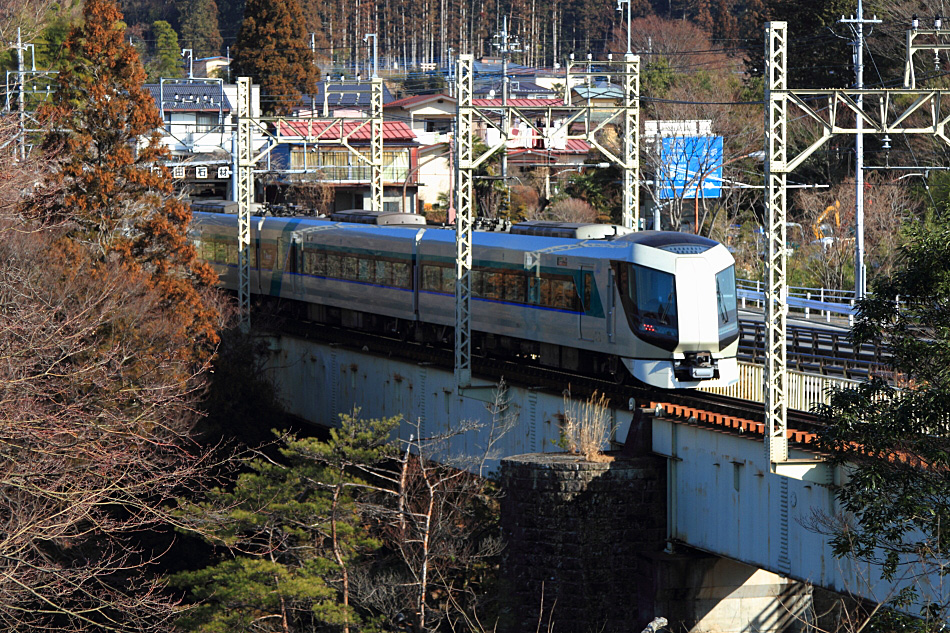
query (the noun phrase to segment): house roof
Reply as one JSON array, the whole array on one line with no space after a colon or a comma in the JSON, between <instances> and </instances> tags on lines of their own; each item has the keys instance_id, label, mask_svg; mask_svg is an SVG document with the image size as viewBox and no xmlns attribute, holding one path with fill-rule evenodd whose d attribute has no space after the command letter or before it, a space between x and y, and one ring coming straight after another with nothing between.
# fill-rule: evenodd
<instances>
[{"instance_id":1,"label":"house roof","mask_svg":"<svg viewBox=\"0 0 950 633\"><path fill-rule=\"evenodd\" d=\"M568 139L563 149L541 149L537 148L513 149L508 149L508 155L512 157L523 155L552 156L565 155L569 154L576 155L587 155L591 149L591 145L586 141L579 139Z\"/></svg>"},{"instance_id":2,"label":"house roof","mask_svg":"<svg viewBox=\"0 0 950 633\"><path fill-rule=\"evenodd\" d=\"M386 103L384 107L398 107L407 108L411 106L423 104L428 102L441 100L456 103L456 98L443 94L429 94L427 95L416 95L399 99Z\"/></svg>"},{"instance_id":3,"label":"house roof","mask_svg":"<svg viewBox=\"0 0 950 633\"><path fill-rule=\"evenodd\" d=\"M283 119L277 133L284 137L299 137L327 141L345 138L349 141L361 141L370 142L372 138L372 126L370 120L360 121L320 120L301 120ZM407 124L402 122L383 122L383 140L390 142L414 142L415 134Z\"/></svg>"},{"instance_id":4,"label":"house roof","mask_svg":"<svg viewBox=\"0 0 950 633\"><path fill-rule=\"evenodd\" d=\"M367 108L371 107L371 81L358 81L335 82L331 80L329 83L325 81L318 82L316 92L312 95L303 95L299 105L304 108L310 108L312 103L321 109L324 102L324 92L327 91L327 103L329 108L350 107L356 107ZM395 99L384 83L383 86L383 103L387 104Z\"/></svg>"},{"instance_id":5,"label":"house roof","mask_svg":"<svg viewBox=\"0 0 950 633\"><path fill-rule=\"evenodd\" d=\"M532 81L524 79L516 79L509 76L509 94L518 95L528 95L549 97L556 94L553 90L540 86ZM473 87L473 93L480 95L484 95L493 90L497 96L502 93L504 86L502 79L499 77L498 79L486 80L480 79L475 81Z\"/></svg>"},{"instance_id":6,"label":"house roof","mask_svg":"<svg viewBox=\"0 0 950 633\"><path fill-rule=\"evenodd\" d=\"M149 90L158 107L166 111L190 112L201 111L231 111L231 105L220 83L175 82L165 82L161 84L146 84L145 88Z\"/></svg>"},{"instance_id":7,"label":"house roof","mask_svg":"<svg viewBox=\"0 0 950 633\"><path fill-rule=\"evenodd\" d=\"M573 88L573 92L583 99L594 99L598 98L605 99L624 99L624 92L621 86L610 84L604 85L584 86L577 86Z\"/></svg>"},{"instance_id":8,"label":"house roof","mask_svg":"<svg viewBox=\"0 0 950 633\"><path fill-rule=\"evenodd\" d=\"M554 106L564 106L564 100L557 98L546 98L516 99L508 98L508 106L527 108L544 108ZM474 106L487 107L501 107L504 101L500 98L488 99L477 98L472 100Z\"/></svg>"}]
</instances>

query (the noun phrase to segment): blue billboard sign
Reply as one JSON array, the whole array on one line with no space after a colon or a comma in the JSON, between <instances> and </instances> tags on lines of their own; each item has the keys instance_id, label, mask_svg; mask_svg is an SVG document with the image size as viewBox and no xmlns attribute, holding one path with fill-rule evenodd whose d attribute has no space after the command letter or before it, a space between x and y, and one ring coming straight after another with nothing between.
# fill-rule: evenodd
<instances>
[{"instance_id":1,"label":"blue billboard sign","mask_svg":"<svg viewBox=\"0 0 950 633\"><path fill-rule=\"evenodd\" d=\"M680 198L692 198L697 196L703 198L717 198L721 196L723 152L723 137L719 136L662 137L660 165L656 178L659 199Z\"/></svg>"}]
</instances>

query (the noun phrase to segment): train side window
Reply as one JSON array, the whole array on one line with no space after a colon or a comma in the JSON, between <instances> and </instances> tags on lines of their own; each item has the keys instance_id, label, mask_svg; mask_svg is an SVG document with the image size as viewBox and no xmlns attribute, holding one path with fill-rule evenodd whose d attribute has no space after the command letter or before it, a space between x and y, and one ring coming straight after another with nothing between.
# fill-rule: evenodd
<instances>
[{"instance_id":1,"label":"train side window","mask_svg":"<svg viewBox=\"0 0 950 633\"><path fill-rule=\"evenodd\" d=\"M203 240L200 244L200 256L202 260L209 261L214 261L215 245L214 241L207 240Z\"/></svg>"},{"instance_id":2,"label":"train side window","mask_svg":"<svg viewBox=\"0 0 950 633\"><path fill-rule=\"evenodd\" d=\"M551 297L552 306L559 309L574 310L577 302L576 300L577 294L572 280L553 279L551 282L552 286Z\"/></svg>"},{"instance_id":3,"label":"train side window","mask_svg":"<svg viewBox=\"0 0 950 633\"><path fill-rule=\"evenodd\" d=\"M213 261L220 263L226 263L227 259L227 246L225 242L214 242L214 250Z\"/></svg>"},{"instance_id":4,"label":"train side window","mask_svg":"<svg viewBox=\"0 0 950 633\"><path fill-rule=\"evenodd\" d=\"M327 277L338 279L342 278L341 272L342 268L342 257L336 254L327 253Z\"/></svg>"},{"instance_id":5,"label":"train side window","mask_svg":"<svg viewBox=\"0 0 950 633\"><path fill-rule=\"evenodd\" d=\"M473 297L478 297L480 298L484 296L483 288L485 272L481 270L472 270L471 275L471 292Z\"/></svg>"},{"instance_id":6,"label":"train side window","mask_svg":"<svg viewBox=\"0 0 950 633\"><path fill-rule=\"evenodd\" d=\"M227 245L227 263L233 265L238 265L238 244L229 242Z\"/></svg>"},{"instance_id":7,"label":"train side window","mask_svg":"<svg viewBox=\"0 0 950 633\"><path fill-rule=\"evenodd\" d=\"M372 283L374 280L374 276L375 268L373 260L364 258L360 258L358 261L358 277L359 281Z\"/></svg>"},{"instance_id":8,"label":"train side window","mask_svg":"<svg viewBox=\"0 0 950 633\"><path fill-rule=\"evenodd\" d=\"M485 272L483 280L483 290L485 298L498 300L502 298L503 275L500 273L495 271Z\"/></svg>"},{"instance_id":9,"label":"train side window","mask_svg":"<svg viewBox=\"0 0 950 633\"><path fill-rule=\"evenodd\" d=\"M433 265L425 265L423 268L423 280L422 282L423 290L435 292L441 292L441 272L440 267Z\"/></svg>"},{"instance_id":10,"label":"train side window","mask_svg":"<svg viewBox=\"0 0 950 633\"><path fill-rule=\"evenodd\" d=\"M550 307L554 305L553 294L553 280L549 278L542 278L540 281L540 301L541 305Z\"/></svg>"},{"instance_id":11,"label":"train side window","mask_svg":"<svg viewBox=\"0 0 950 633\"><path fill-rule=\"evenodd\" d=\"M357 263L358 259L354 256L344 256L343 259L342 275L343 279L352 280L357 280Z\"/></svg>"},{"instance_id":12,"label":"train side window","mask_svg":"<svg viewBox=\"0 0 950 633\"><path fill-rule=\"evenodd\" d=\"M261 253L261 267L264 269L273 269L277 251L275 244L262 244L260 249Z\"/></svg>"},{"instance_id":13,"label":"train side window","mask_svg":"<svg viewBox=\"0 0 950 633\"><path fill-rule=\"evenodd\" d=\"M313 274L323 276L327 274L327 253L323 251L319 251L311 253L312 257Z\"/></svg>"},{"instance_id":14,"label":"train side window","mask_svg":"<svg viewBox=\"0 0 950 633\"><path fill-rule=\"evenodd\" d=\"M393 265L393 285L400 288L412 288L410 268L409 263L396 262Z\"/></svg>"},{"instance_id":15,"label":"train side window","mask_svg":"<svg viewBox=\"0 0 950 633\"><path fill-rule=\"evenodd\" d=\"M455 271L454 267L442 267L442 291L453 295L455 291Z\"/></svg>"},{"instance_id":16,"label":"train side window","mask_svg":"<svg viewBox=\"0 0 950 633\"><path fill-rule=\"evenodd\" d=\"M524 276L519 274L506 274L504 277L504 300L511 302L524 303L525 297Z\"/></svg>"},{"instance_id":17,"label":"train side window","mask_svg":"<svg viewBox=\"0 0 950 633\"><path fill-rule=\"evenodd\" d=\"M527 292L528 290L527 302L535 305L540 303L541 293L541 279L534 276L528 277L528 285Z\"/></svg>"},{"instance_id":18,"label":"train side window","mask_svg":"<svg viewBox=\"0 0 950 633\"><path fill-rule=\"evenodd\" d=\"M583 277L582 307L584 312L590 312L592 304L592 297L594 281L594 277L592 272L584 272Z\"/></svg>"},{"instance_id":19,"label":"train side window","mask_svg":"<svg viewBox=\"0 0 950 633\"><path fill-rule=\"evenodd\" d=\"M321 275L325 273L325 261L326 257L325 253L309 250L304 250L303 255L303 270L304 274L313 275Z\"/></svg>"},{"instance_id":20,"label":"train side window","mask_svg":"<svg viewBox=\"0 0 950 633\"><path fill-rule=\"evenodd\" d=\"M392 285L391 273L392 269L391 263L383 260L375 260L375 281L379 284L388 286Z\"/></svg>"}]
</instances>

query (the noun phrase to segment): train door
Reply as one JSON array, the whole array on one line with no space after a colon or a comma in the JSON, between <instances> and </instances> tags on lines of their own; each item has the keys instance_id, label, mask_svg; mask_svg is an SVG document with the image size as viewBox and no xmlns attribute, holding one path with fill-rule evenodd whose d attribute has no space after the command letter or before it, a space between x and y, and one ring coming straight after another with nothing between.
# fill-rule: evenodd
<instances>
[{"instance_id":1,"label":"train door","mask_svg":"<svg viewBox=\"0 0 950 633\"><path fill-rule=\"evenodd\" d=\"M586 340L593 340L594 333L592 320L588 315L590 314L593 301L595 278L594 273L594 267L581 265L577 282L577 287L579 303L579 310L578 314L579 322L579 338Z\"/></svg>"}]
</instances>

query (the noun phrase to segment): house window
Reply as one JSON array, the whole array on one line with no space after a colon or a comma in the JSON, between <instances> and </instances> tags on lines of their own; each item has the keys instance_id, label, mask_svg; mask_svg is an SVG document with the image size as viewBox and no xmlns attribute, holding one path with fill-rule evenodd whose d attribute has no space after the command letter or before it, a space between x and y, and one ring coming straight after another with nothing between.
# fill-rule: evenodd
<instances>
[{"instance_id":1,"label":"house window","mask_svg":"<svg viewBox=\"0 0 950 633\"><path fill-rule=\"evenodd\" d=\"M218 114L202 113L198 113L196 121L196 132L211 132L217 126L218 120Z\"/></svg>"}]
</instances>

